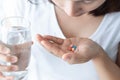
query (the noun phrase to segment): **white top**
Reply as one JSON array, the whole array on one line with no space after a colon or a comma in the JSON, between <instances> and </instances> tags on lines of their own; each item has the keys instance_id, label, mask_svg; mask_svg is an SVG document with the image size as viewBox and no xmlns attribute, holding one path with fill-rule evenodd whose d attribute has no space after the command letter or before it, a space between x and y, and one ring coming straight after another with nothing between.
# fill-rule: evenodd
<instances>
[{"instance_id":1,"label":"white top","mask_svg":"<svg viewBox=\"0 0 120 80\"><path fill-rule=\"evenodd\" d=\"M44 48L39 44L36 42L35 37L36 34L41 34L43 35L48 34L54 36L60 37L61 38L65 38L57 22L56 16L55 13L54 6L48 2L44 3L43 1L41 4L37 5L30 4L27 0L17 0L15 1L20 3L15 7L17 15L16 13L15 15L23 16L29 19L31 22L32 37L33 37L34 44L32 48L32 56L29 68L28 80L99 80L99 78L93 63L90 61L86 63L80 64L70 65L62 60L63 59L58 58L51 54ZM116 12L116 13L107 14L102 21L98 28L89 38L93 40L103 47L112 60L115 61L116 59L118 44L120 41L120 12ZM11 13L11 15L14 15L14 13ZM20 4L21 2L22 6ZM6 14L7 16L9 15L7 14Z\"/></svg>"}]
</instances>

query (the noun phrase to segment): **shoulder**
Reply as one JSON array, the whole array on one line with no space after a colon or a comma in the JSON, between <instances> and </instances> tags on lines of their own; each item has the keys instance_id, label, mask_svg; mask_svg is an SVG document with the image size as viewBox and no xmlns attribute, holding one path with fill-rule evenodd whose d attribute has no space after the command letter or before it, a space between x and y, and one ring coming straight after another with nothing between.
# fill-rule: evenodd
<instances>
[{"instance_id":1,"label":"shoulder","mask_svg":"<svg viewBox=\"0 0 120 80\"><path fill-rule=\"evenodd\" d=\"M106 34L111 36L111 40L113 38L116 40L120 41L120 12L113 12L115 13L110 13L106 15L103 21L104 21L104 24L103 24L105 32L106 32Z\"/></svg>"},{"instance_id":2,"label":"shoulder","mask_svg":"<svg viewBox=\"0 0 120 80\"><path fill-rule=\"evenodd\" d=\"M115 29L115 27L118 28L119 27L120 29L120 12L112 12L114 13L110 13L106 15L106 20L105 20L107 24L108 22L109 26L113 27L113 25Z\"/></svg>"},{"instance_id":3,"label":"shoulder","mask_svg":"<svg viewBox=\"0 0 120 80\"><path fill-rule=\"evenodd\" d=\"M119 20L120 20L120 11L118 12L114 12L107 14L108 17L112 19Z\"/></svg>"}]
</instances>

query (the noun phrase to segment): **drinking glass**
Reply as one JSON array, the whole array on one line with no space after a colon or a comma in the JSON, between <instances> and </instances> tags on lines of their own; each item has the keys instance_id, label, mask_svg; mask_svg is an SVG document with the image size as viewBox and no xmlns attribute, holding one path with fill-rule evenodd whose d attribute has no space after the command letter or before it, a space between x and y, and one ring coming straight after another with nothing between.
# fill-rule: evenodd
<instances>
[{"instance_id":1,"label":"drinking glass","mask_svg":"<svg viewBox=\"0 0 120 80\"><path fill-rule=\"evenodd\" d=\"M1 25L1 41L6 44L12 46L14 46L14 47L15 48L16 45L17 46L19 46L15 49L13 49L10 50L12 51L11 55L14 55L18 57L18 61L17 62L13 64L13 63L6 62L4 61L0 61L0 64L6 65L8 66L12 64L14 65L18 65L19 69L18 71L5 72L1 72L6 76L13 76L14 78L14 80L23 80L24 78L27 73L27 67L29 63L29 61L31 50L31 45L28 46L27 43L31 42L30 26L30 22L26 19L22 17L15 16L13 17L8 17L2 20ZM20 46L24 44L25 44L24 46Z\"/></svg>"}]
</instances>

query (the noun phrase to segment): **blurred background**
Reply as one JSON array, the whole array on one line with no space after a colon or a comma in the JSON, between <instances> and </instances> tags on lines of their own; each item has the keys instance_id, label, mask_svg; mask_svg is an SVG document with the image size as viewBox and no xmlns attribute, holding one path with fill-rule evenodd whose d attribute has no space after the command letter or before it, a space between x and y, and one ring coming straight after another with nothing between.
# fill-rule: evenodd
<instances>
[{"instance_id":1,"label":"blurred background","mask_svg":"<svg viewBox=\"0 0 120 80\"><path fill-rule=\"evenodd\" d=\"M14 13L14 8L16 8L12 6L15 6L15 2L19 1L17 0L0 0L0 27L1 25L1 20L6 17L12 16L16 15Z\"/></svg>"},{"instance_id":2,"label":"blurred background","mask_svg":"<svg viewBox=\"0 0 120 80\"><path fill-rule=\"evenodd\" d=\"M3 6L4 8L4 1L6 0L0 0L0 27L1 25L1 21L5 15L4 16L4 11Z\"/></svg>"}]
</instances>

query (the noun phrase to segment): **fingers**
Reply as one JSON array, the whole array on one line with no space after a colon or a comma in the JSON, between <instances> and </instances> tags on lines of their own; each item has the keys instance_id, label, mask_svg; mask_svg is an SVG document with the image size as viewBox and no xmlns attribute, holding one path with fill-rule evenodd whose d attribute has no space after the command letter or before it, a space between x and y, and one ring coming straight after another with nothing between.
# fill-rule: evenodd
<instances>
[{"instance_id":1,"label":"fingers","mask_svg":"<svg viewBox=\"0 0 120 80\"><path fill-rule=\"evenodd\" d=\"M0 65L0 71L5 71L9 72L10 71L17 71L19 69L18 66L14 65L7 66L5 65Z\"/></svg>"},{"instance_id":2,"label":"fingers","mask_svg":"<svg viewBox=\"0 0 120 80\"><path fill-rule=\"evenodd\" d=\"M49 36L44 36L44 37L38 34L36 37L39 43L43 45L47 50L53 54L58 57L62 57L63 53L59 46L57 45L63 43L63 40L55 37ZM54 42L55 42L55 43L54 44Z\"/></svg>"},{"instance_id":3,"label":"fingers","mask_svg":"<svg viewBox=\"0 0 120 80\"><path fill-rule=\"evenodd\" d=\"M15 56L7 56L3 54L0 54L1 63L0 67L0 71L14 71L18 70L18 66L13 65L7 66L8 63L14 63L18 61L18 58Z\"/></svg>"},{"instance_id":4,"label":"fingers","mask_svg":"<svg viewBox=\"0 0 120 80\"><path fill-rule=\"evenodd\" d=\"M47 41L43 40L45 41L41 41L41 43L45 48L56 56L61 57L62 57L63 53L64 54L62 50L61 51L60 47L56 46L57 45L50 43L52 42Z\"/></svg>"},{"instance_id":5,"label":"fingers","mask_svg":"<svg viewBox=\"0 0 120 80\"><path fill-rule=\"evenodd\" d=\"M37 34L36 37L37 41L40 42L45 39L39 34Z\"/></svg>"},{"instance_id":6,"label":"fingers","mask_svg":"<svg viewBox=\"0 0 120 80\"><path fill-rule=\"evenodd\" d=\"M10 49L6 47L6 46L1 44L0 47L0 53L6 54L10 53Z\"/></svg>"},{"instance_id":7,"label":"fingers","mask_svg":"<svg viewBox=\"0 0 120 80\"><path fill-rule=\"evenodd\" d=\"M0 71L0 80L13 80L15 79L11 76L7 76L5 77Z\"/></svg>"},{"instance_id":8,"label":"fingers","mask_svg":"<svg viewBox=\"0 0 120 80\"><path fill-rule=\"evenodd\" d=\"M62 56L62 59L70 64L75 64L84 63L90 60L87 58L85 58L81 56L78 54L71 52L72 53L67 53Z\"/></svg>"},{"instance_id":9,"label":"fingers","mask_svg":"<svg viewBox=\"0 0 120 80\"><path fill-rule=\"evenodd\" d=\"M8 48L4 45L1 44L0 47L0 60L7 62L9 62L13 63L17 62L17 57L13 56L10 56L10 52L11 52L9 48Z\"/></svg>"},{"instance_id":10,"label":"fingers","mask_svg":"<svg viewBox=\"0 0 120 80\"><path fill-rule=\"evenodd\" d=\"M15 56L7 56L3 54L0 54L0 60L7 62L14 63L18 61L18 58Z\"/></svg>"},{"instance_id":11,"label":"fingers","mask_svg":"<svg viewBox=\"0 0 120 80\"><path fill-rule=\"evenodd\" d=\"M61 44L65 41L63 39L56 37L47 35L43 37L46 39L52 41L58 44Z\"/></svg>"},{"instance_id":12,"label":"fingers","mask_svg":"<svg viewBox=\"0 0 120 80\"><path fill-rule=\"evenodd\" d=\"M11 77L0 76L0 80L15 80L13 79L15 78Z\"/></svg>"},{"instance_id":13,"label":"fingers","mask_svg":"<svg viewBox=\"0 0 120 80\"><path fill-rule=\"evenodd\" d=\"M39 42L42 42L40 41L45 40L52 41L58 44L61 44L65 41L63 39L52 36L48 35L42 36L38 34L37 33L36 37Z\"/></svg>"}]
</instances>

